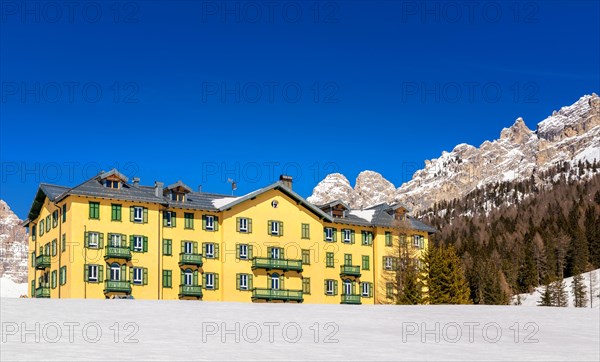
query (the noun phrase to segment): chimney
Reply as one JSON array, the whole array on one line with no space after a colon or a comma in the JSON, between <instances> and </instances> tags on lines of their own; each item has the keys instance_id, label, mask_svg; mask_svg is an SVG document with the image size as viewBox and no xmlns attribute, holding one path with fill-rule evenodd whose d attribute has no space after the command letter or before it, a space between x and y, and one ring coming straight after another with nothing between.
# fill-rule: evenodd
<instances>
[{"instance_id":1,"label":"chimney","mask_svg":"<svg viewBox=\"0 0 600 362\"><path fill-rule=\"evenodd\" d=\"M137 185L135 186L139 185L140 179L141 178L135 177L133 178L132 179L133 185Z\"/></svg>"},{"instance_id":2,"label":"chimney","mask_svg":"<svg viewBox=\"0 0 600 362\"><path fill-rule=\"evenodd\" d=\"M198 185L198 189L197 187L198 193L200 193L202 192L202 185Z\"/></svg>"},{"instance_id":3,"label":"chimney","mask_svg":"<svg viewBox=\"0 0 600 362\"><path fill-rule=\"evenodd\" d=\"M286 175L280 175L279 181L285 186L289 188L289 189L293 189L292 188L293 179L292 176Z\"/></svg>"},{"instance_id":4,"label":"chimney","mask_svg":"<svg viewBox=\"0 0 600 362\"><path fill-rule=\"evenodd\" d=\"M155 181L155 196L158 197L162 197L163 195L163 189L164 183L162 182Z\"/></svg>"}]
</instances>

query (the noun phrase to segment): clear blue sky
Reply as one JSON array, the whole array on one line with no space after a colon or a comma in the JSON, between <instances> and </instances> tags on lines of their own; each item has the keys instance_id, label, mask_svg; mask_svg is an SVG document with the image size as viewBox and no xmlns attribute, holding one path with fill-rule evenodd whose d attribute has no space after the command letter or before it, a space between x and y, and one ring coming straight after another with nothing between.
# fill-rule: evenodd
<instances>
[{"instance_id":1,"label":"clear blue sky","mask_svg":"<svg viewBox=\"0 0 600 362\"><path fill-rule=\"evenodd\" d=\"M463 142L479 146L484 140L498 138L500 130L522 115L530 129L552 111L600 88L600 6L598 1L481 1L470 2L370 1L295 2L291 1L132 1L32 2L25 9L22 2L0 1L0 146L2 166L1 197L24 219L40 181L73 186L100 170L118 166L129 176L139 176L145 185L158 180L170 183L180 179L194 188L202 184L205 191L229 193L227 178L237 179L239 195L273 182L283 170L296 177L295 189L305 197L328 172L340 171L353 182L360 170L376 170L398 186L427 160Z\"/></svg>"}]
</instances>

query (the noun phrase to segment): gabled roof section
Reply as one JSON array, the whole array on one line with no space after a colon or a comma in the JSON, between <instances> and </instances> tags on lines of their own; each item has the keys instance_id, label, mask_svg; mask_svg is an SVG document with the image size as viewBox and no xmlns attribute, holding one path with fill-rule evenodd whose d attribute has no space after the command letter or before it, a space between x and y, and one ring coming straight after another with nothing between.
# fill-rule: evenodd
<instances>
[{"instance_id":1,"label":"gabled roof section","mask_svg":"<svg viewBox=\"0 0 600 362\"><path fill-rule=\"evenodd\" d=\"M175 190L180 189L178 190L184 191L188 193L192 192L192 189L181 181L182 180L180 180L175 183L168 186L167 187L166 189L169 190Z\"/></svg>"},{"instance_id":2,"label":"gabled roof section","mask_svg":"<svg viewBox=\"0 0 600 362\"><path fill-rule=\"evenodd\" d=\"M28 220L33 220L38 216L46 197L52 202L54 202L65 192L70 188L54 185L42 183L38 188L37 192L28 214Z\"/></svg>"},{"instance_id":3,"label":"gabled roof section","mask_svg":"<svg viewBox=\"0 0 600 362\"><path fill-rule=\"evenodd\" d=\"M128 182L128 177L118 171L117 169L113 168L113 169L107 172L102 172L99 176L100 179L106 179L112 176L119 178L121 181L125 183Z\"/></svg>"},{"instance_id":4,"label":"gabled roof section","mask_svg":"<svg viewBox=\"0 0 600 362\"><path fill-rule=\"evenodd\" d=\"M403 209L407 211L407 212L411 212L412 211L406 204L399 202L396 203L391 205L390 204L389 208L391 211L395 211L399 209Z\"/></svg>"},{"instance_id":5,"label":"gabled roof section","mask_svg":"<svg viewBox=\"0 0 600 362\"><path fill-rule=\"evenodd\" d=\"M324 212L319 208L310 203L286 186L281 182L276 182L268 186L234 199L230 202L224 204L218 208L220 211L227 210L239 204L252 199L271 190L278 190L294 200L299 204L303 206L320 218L328 221L332 221L332 217Z\"/></svg>"},{"instance_id":6,"label":"gabled roof section","mask_svg":"<svg viewBox=\"0 0 600 362\"><path fill-rule=\"evenodd\" d=\"M334 200L334 201L321 205L314 205L322 209L327 208L331 208L335 206L342 205L345 209L349 210L351 209L347 204L340 200Z\"/></svg>"}]
</instances>

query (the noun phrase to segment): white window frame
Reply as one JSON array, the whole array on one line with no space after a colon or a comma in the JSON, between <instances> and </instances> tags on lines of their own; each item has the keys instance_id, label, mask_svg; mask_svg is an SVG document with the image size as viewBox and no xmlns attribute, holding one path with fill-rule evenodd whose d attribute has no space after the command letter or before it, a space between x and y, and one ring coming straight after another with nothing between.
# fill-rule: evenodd
<instances>
[{"instance_id":1,"label":"white window frame","mask_svg":"<svg viewBox=\"0 0 600 362\"><path fill-rule=\"evenodd\" d=\"M122 277L121 273L121 269L119 265L115 266L111 265L110 268L110 280L113 281L121 281L121 277Z\"/></svg>"},{"instance_id":2,"label":"white window frame","mask_svg":"<svg viewBox=\"0 0 600 362\"><path fill-rule=\"evenodd\" d=\"M328 279L327 282L326 294L329 295L334 295L334 280Z\"/></svg>"},{"instance_id":3,"label":"white window frame","mask_svg":"<svg viewBox=\"0 0 600 362\"><path fill-rule=\"evenodd\" d=\"M143 221L143 207L137 206L135 206L134 209L134 222L138 223L142 223Z\"/></svg>"},{"instance_id":4,"label":"white window frame","mask_svg":"<svg viewBox=\"0 0 600 362\"><path fill-rule=\"evenodd\" d=\"M205 257L208 258L214 258L214 243L206 243Z\"/></svg>"},{"instance_id":5,"label":"white window frame","mask_svg":"<svg viewBox=\"0 0 600 362\"><path fill-rule=\"evenodd\" d=\"M344 294L347 295L352 295L352 284L350 281L344 280L342 284L343 284Z\"/></svg>"},{"instance_id":6,"label":"white window frame","mask_svg":"<svg viewBox=\"0 0 600 362\"><path fill-rule=\"evenodd\" d=\"M205 278L206 279L206 283L205 288L208 289L214 289L214 282L215 274L213 273L206 273Z\"/></svg>"},{"instance_id":7,"label":"white window frame","mask_svg":"<svg viewBox=\"0 0 600 362\"><path fill-rule=\"evenodd\" d=\"M420 240L419 239L419 235L413 235L413 246L417 248L419 248L420 243L419 245Z\"/></svg>"},{"instance_id":8,"label":"white window frame","mask_svg":"<svg viewBox=\"0 0 600 362\"><path fill-rule=\"evenodd\" d=\"M99 270L98 265L95 265L91 264L93 265L88 265L88 281L91 282L98 282L98 272Z\"/></svg>"},{"instance_id":9,"label":"white window frame","mask_svg":"<svg viewBox=\"0 0 600 362\"><path fill-rule=\"evenodd\" d=\"M248 245L246 244L240 244L239 247L239 253L240 259L247 260L248 258Z\"/></svg>"},{"instance_id":10,"label":"white window frame","mask_svg":"<svg viewBox=\"0 0 600 362\"><path fill-rule=\"evenodd\" d=\"M172 213L171 211L167 211L166 214L166 226L168 227L172 227Z\"/></svg>"},{"instance_id":11,"label":"white window frame","mask_svg":"<svg viewBox=\"0 0 600 362\"><path fill-rule=\"evenodd\" d=\"M240 218L239 221L239 228L240 232L248 232L248 219L246 218Z\"/></svg>"},{"instance_id":12,"label":"white window frame","mask_svg":"<svg viewBox=\"0 0 600 362\"><path fill-rule=\"evenodd\" d=\"M352 242L351 241L351 237L352 231L349 229L344 229L343 232L343 242L348 243Z\"/></svg>"},{"instance_id":13,"label":"white window frame","mask_svg":"<svg viewBox=\"0 0 600 362\"><path fill-rule=\"evenodd\" d=\"M271 235L279 235L280 231L280 228L279 221L272 221L271 226Z\"/></svg>"},{"instance_id":14,"label":"white window frame","mask_svg":"<svg viewBox=\"0 0 600 362\"><path fill-rule=\"evenodd\" d=\"M206 215L205 220L205 226L206 230L214 230L214 216L212 215Z\"/></svg>"},{"instance_id":15,"label":"white window frame","mask_svg":"<svg viewBox=\"0 0 600 362\"><path fill-rule=\"evenodd\" d=\"M184 277L183 284L186 286L192 286L193 284L193 272L189 269L188 269L184 271Z\"/></svg>"},{"instance_id":16,"label":"white window frame","mask_svg":"<svg viewBox=\"0 0 600 362\"><path fill-rule=\"evenodd\" d=\"M363 282L362 284L361 293L363 297L368 297L370 293L370 286L368 282Z\"/></svg>"},{"instance_id":17,"label":"white window frame","mask_svg":"<svg viewBox=\"0 0 600 362\"><path fill-rule=\"evenodd\" d=\"M281 286L281 282L280 280L281 276L279 274L275 274L275 276L272 275L271 278L271 283L270 288L273 290L280 290Z\"/></svg>"},{"instance_id":18,"label":"white window frame","mask_svg":"<svg viewBox=\"0 0 600 362\"><path fill-rule=\"evenodd\" d=\"M89 232L88 235L88 245L89 247L98 248L99 244L99 233L95 232Z\"/></svg>"},{"instance_id":19,"label":"white window frame","mask_svg":"<svg viewBox=\"0 0 600 362\"><path fill-rule=\"evenodd\" d=\"M325 237L326 241L332 241L333 239L333 228L329 227L326 227L325 230Z\"/></svg>"},{"instance_id":20,"label":"white window frame","mask_svg":"<svg viewBox=\"0 0 600 362\"><path fill-rule=\"evenodd\" d=\"M113 247L121 247L122 243L122 239L121 234L111 234L110 246Z\"/></svg>"},{"instance_id":21,"label":"white window frame","mask_svg":"<svg viewBox=\"0 0 600 362\"><path fill-rule=\"evenodd\" d=\"M135 251L143 251L143 236L135 235L134 237L133 244L134 242L133 249ZM139 241L139 245L138 247L138 243Z\"/></svg>"},{"instance_id":22,"label":"white window frame","mask_svg":"<svg viewBox=\"0 0 600 362\"><path fill-rule=\"evenodd\" d=\"M184 254L192 254L193 252L193 242L189 241L184 241Z\"/></svg>"},{"instance_id":23,"label":"white window frame","mask_svg":"<svg viewBox=\"0 0 600 362\"><path fill-rule=\"evenodd\" d=\"M248 274L241 274L240 277L240 290L248 290L248 283L249 277L248 279Z\"/></svg>"},{"instance_id":24,"label":"white window frame","mask_svg":"<svg viewBox=\"0 0 600 362\"><path fill-rule=\"evenodd\" d=\"M392 257L385 257L385 261L384 268L386 270L392 270L393 268L393 261Z\"/></svg>"},{"instance_id":25,"label":"white window frame","mask_svg":"<svg viewBox=\"0 0 600 362\"><path fill-rule=\"evenodd\" d=\"M271 248L270 258L272 259L279 260L281 257L281 251L279 247L275 247Z\"/></svg>"},{"instance_id":26,"label":"white window frame","mask_svg":"<svg viewBox=\"0 0 600 362\"><path fill-rule=\"evenodd\" d=\"M133 284L140 285L144 284L143 283L143 268L135 267L133 269Z\"/></svg>"}]
</instances>

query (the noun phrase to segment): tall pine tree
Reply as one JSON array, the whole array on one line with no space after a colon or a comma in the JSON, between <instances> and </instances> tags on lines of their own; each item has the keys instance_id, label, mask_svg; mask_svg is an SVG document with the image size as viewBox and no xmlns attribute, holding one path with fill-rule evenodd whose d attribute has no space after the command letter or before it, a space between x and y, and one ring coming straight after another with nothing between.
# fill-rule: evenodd
<instances>
[{"instance_id":1,"label":"tall pine tree","mask_svg":"<svg viewBox=\"0 0 600 362\"><path fill-rule=\"evenodd\" d=\"M423 282L428 291L424 299L428 304L468 304L471 302L469 298L470 291L463 272L460 260L453 246L441 246L439 247L433 247L424 254L423 261L423 273L425 276Z\"/></svg>"}]
</instances>

